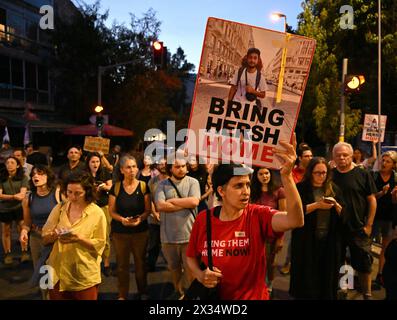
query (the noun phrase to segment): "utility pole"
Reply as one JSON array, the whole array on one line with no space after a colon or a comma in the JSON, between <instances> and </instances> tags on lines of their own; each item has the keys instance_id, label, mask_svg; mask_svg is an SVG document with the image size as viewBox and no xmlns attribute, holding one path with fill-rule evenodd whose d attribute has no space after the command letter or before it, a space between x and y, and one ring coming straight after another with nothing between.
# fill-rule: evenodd
<instances>
[{"instance_id":1,"label":"utility pole","mask_svg":"<svg viewBox=\"0 0 397 320\"><path fill-rule=\"evenodd\" d=\"M340 108L340 125L339 142L344 142L345 130L345 79L347 74L348 60L349 59L345 58L343 59L342 76L341 93Z\"/></svg>"}]
</instances>

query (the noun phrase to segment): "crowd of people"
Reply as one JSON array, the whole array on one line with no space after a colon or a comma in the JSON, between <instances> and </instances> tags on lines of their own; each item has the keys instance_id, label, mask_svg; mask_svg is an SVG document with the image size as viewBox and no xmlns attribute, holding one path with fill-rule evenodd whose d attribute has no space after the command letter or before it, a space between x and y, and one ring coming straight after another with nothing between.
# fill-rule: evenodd
<instances>
[{"instance_id":1,"label":"crowd of people","mask_svg":"<svg viewBox=\"0 0 397 320\"><path fill-rule=\"evenodd\" d=\"M138 299L149 300L148 272L156 270L157 259L162 251L171 275L174 291L170 299L182 299L194 278L208 288L217 288L219 299L232 300L267 300L273 297L272 283L276 272L276 256L284 246L287 255L280 268L280 274L290 274L290 296L295 299L339 299L347 288L340 288L340 268L346 264L353 266L357 276L355 284L365 299L371 299L372 242L375 238L381 246L376 283L385 287L387 298L396 298L397 282L395 260L397 212L397 153L389 150L378 157L378 171L372 171L376 158L376 149L370 160L363 161L348 143L340 142L333 147L331 159L315 156L309 145L283 142L273 152L283 165L279 171L259 166L253 169L239 164L205 165L200 157L175 153L154 163L150 155L138 160L128 153L122 154L119 146L114 146L109 155L95 152L85 154L79 146L69 147L66 163L59 168L52 168L47 157L28 145L23 148L12 148L2 164L0 186L0 214L4 266L13 266L11 233L14 222L18 229L22 263L32 259L36 278L42 265L52 268L51 285L46 288L41 287L42 298L51 300L70 299L80 300L97 299L102 276L111 276L110 257L113 249L116 257L119 300L128 299L131 253L134 260ZM208 268L207 241L207 223L211 224L212 267Z\"/></svg>"}]
</instances>

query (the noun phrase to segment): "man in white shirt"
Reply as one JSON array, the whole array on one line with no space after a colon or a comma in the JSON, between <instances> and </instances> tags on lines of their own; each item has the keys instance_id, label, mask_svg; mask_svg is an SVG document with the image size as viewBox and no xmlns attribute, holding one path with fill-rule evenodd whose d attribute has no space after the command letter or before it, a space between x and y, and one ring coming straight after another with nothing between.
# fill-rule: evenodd
<instances>
[{"instance_id":1,"label":"man in white shirt","mask_svg":"<svg viewBox=\"0 0 397 320\"><path fill-rule=\"evenodd\" d=\"M260 107L264 107L265 105L266 91L268 90L265 77L261 72L263 65L260 56L260 49L255 48L248 49L246 57L243 59L242 66L235 74L231 82L231 87L229 91L228 100L231 101L237 101L244 105L244 104L248 103L252 104L253 103Z\"/></svg>"},{"instance_id":2,"label":"man in white shirt","mask_svg":"<svg viewBox=\"0 0 397 320\"><path fill-rule=\"evenodd\" d=\"M13 152L13 156L18 159L21 165L24 169L24 172L26 176L30 179L30 174L33 167L34 166L26 162L27 156L25 150L21 148L15 148Z\"/></svg>"}]
</instances>

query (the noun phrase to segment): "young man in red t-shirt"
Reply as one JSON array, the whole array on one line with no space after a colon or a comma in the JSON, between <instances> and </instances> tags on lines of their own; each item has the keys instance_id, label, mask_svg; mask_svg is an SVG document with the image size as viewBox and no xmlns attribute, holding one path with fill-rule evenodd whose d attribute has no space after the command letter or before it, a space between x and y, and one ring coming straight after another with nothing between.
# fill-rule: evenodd
<instances>
[{"instance_id":1,"label":"young man in red t-shirt","mask_svg":"<svg viewBox=\"0 0 397 320\"><path fill-rule=\"evenodd\" d=\"M304 221L301 200L291 173L296 157L294 146L285 142L279 142L285 149L274 148L273 153L283 164L280 172L286 195L287 212L280 212L264 206L249 204L250 194L250 175L253 170L240 164L218 165L212 176L213 187L218 197L222 199L222 206L214 208L211 216L213 269L201 270L199 266L200 259L207 265L206 228L206 213L202 212L197 218L193 226L187 251L187 262L194 276L205 286L210 288L218 285L220 300L265 300L269 298L265 283L266 263L264 245L266 239L277 237L280 233L290 229L303 226Z\"/></svg>"}]
</instances>

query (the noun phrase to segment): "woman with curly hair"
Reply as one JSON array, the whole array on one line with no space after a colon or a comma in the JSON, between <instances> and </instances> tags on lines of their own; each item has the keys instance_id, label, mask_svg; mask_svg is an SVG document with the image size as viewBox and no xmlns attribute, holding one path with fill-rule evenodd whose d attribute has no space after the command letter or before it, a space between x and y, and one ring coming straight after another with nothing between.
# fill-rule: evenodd
<instances>
[{"instance_id":1,"label":"woman with curly hair","mask_svg":"<svg viewBox=\"0 0 397 320\"><path fill-rule=\"evenodd\" d=\"M101 271L100 267L102 254L105 248L106 240L106 218L101 208L95 204L96 197L95 192L94 179L89 174L79 175L72 174L65 182L67 201L59 204L54 208L42 230L43 241L44 245L54 244L46 265L52 268L49 274L50 286L49 295L51 300L96 300L98 295L98 286L101 282Z\"/></svg>"}]
</instances>

